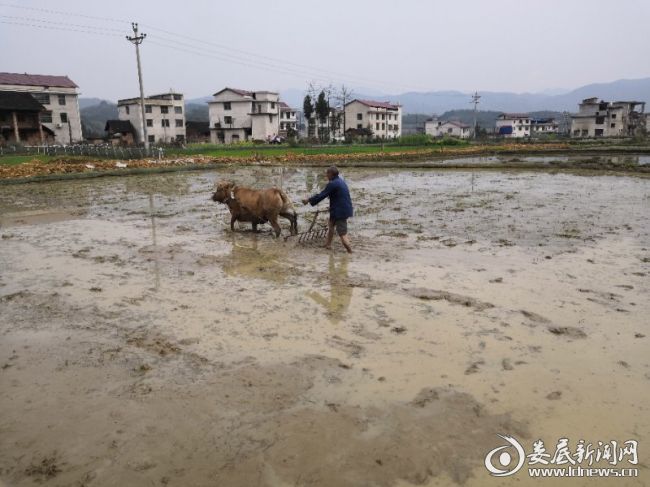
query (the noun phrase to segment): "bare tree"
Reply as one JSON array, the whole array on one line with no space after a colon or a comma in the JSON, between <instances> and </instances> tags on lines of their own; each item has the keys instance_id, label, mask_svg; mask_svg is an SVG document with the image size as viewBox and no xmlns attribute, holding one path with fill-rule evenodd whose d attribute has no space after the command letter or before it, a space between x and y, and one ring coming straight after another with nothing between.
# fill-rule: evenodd
<instances>
[{"instance_id":1,"label":"bare tree","mask_svg":"<svg viewBox=\"0 0 650 487\"><path fill-rule=\"evenodd\" d=\"M346 122L345 108L346 104L350 102L353 98L354 93L352 89L343 84L336 90L336 98L337 102L341 105L342 109L342 118L343 132L344 136L347 129Z\"/></svg>"}]
</instances>

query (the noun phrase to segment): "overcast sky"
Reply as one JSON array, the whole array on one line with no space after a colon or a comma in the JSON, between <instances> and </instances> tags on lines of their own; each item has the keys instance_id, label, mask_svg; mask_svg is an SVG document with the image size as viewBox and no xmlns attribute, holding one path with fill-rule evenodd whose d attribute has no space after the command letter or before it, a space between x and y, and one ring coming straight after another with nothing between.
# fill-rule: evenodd
<instances>
[{"instance_id":1,"label":"overcast sky","mask_svg":"<svg viewBox=\"0 0 650 487\"><path fill-rule=\"evenodd\" d=\"M123 37L129 33L131 20L138 21L148 36L141 48L146 95L173 89L183 92L190 98L208 95L225 86L275 90L305 87L309 80L347 84L385 93L440 90L537 92L559 88L573 88L589 83L650 76L650 0L546 0L540 3L521 0L466 0L459 2L432 0L332 0L328 2L307 0L241 0L237 2L216 0L112 0L108 2L81 0L16 0L0 3L0 71L67 75L79 85L82 95L112 99L135 96L138 90L134 48ZM52 10L74 12L75 16L57 13ZM91 32L67 31L72 28Z\"/></svg>"}]
</instances>

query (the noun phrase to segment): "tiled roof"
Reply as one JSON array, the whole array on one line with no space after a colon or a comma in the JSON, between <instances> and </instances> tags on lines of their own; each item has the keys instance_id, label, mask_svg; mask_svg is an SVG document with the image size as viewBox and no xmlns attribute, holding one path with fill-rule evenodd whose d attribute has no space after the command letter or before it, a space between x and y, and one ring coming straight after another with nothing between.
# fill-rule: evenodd
<instances>
[{"instance_id":1,"label":"tiled roof","mask_svg":"<svg viewBox=\"0 0 650 487\"><path fill-rule=\"evenodd\" d=\"M66 76L58 76L14 73L0 73L0 85L22 85L31 86L54 87L77 88L76 84Z\"/></svg>"},{"instance_id":2,"label":"tiled roof","mask_svg":"<svg viewBox=\"0 0 650 487\"><path fill-rule=\"evenodd\" d=\"M31 111L41 111L45 109L30 93L10 91L0 91L0 110Z\"/></svg>"},{"instance_id":3,"label":"tiled roof","mask_svg":"<svg viewBox=\"0 0 650 487\"><path fill-rule=\"evenodd\" d=\"M455 126L459 128L470 128L470 125L463 123L459 121L446 121L448 122L443 122L443 126L445 124L450 124Z\"/></svg>"},{"instance_id":4,"label":"tiled roof","mask_svg":"<svg viewBox=\"0 0 650 487\"><path fill-rule=\"evenodd\" d=\"M389 102L383 102L371 100L354 99L351 103L355 101L359 102L367 106L375 108L381 108L397 110L400 106L396 104L393 104Z\"/></svg>"},{"instance_id":5,"label":"tiled roof","mask_svg":"<svg viewBox=\"0 0 650 487\"><path fill-rule=\"evenodd\" d=\"M227 87L212 95L214 96L224 91L231 91L242 96L253 96L253 92L245 90Z\"/></svg>"},{"instance_id":6,"label":"tiled roof","mask_svg":"<svg viewBox=\"0 0 650 487\"><path fill-rule=\"evenodd\" d=\"M280 108L286 110L292 110L292 109L287 103L280 101L279 104Z\"/></svg>"}]
</instances>

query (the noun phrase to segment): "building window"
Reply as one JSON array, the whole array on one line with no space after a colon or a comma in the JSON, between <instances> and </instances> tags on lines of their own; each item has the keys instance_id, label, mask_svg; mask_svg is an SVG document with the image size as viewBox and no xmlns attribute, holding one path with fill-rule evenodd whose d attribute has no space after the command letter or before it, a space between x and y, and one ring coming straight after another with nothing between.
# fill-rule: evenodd
<instances>
[{"instance_id":1,"label":"building window","mask_svg":"<svg viewBox=\"0 0 650 487\"><path fill-rule=\"evenodd\" d=\"M150 105L145 105L145 113L152 113L152 106Z\"/></svg>"},{"instance_id":2,"label":"building window","mask_svg":"<svg viewBox=\"0 0 650 487\"><path fill-rule=\"evenodd\" d=\"M385 114L382 114L382 120L385 120Z\"/></svg>"},{"instance_id":3,"label":"building window","mask_svg":"<svg viewBox=\"0 0 650 487\"><path fill-rule=\"evenodd\" d=\"M174 100L182 100L183 98L184 97L180 94L174 94L173 97Z\"/></svg>"},{"instance_id":4,"label":"building window","mask_svg":"<svg viewBox=\"0 0 650 487\"><path fill-rule=\"evenodd\" d=\"M161 122L162 127L170 127L170 121L167 119L162 119Z\"/></svg>"},{"instance_id":5,"label":"building window","mask_svg":"<svg viewBox=\"0 0 650 487\"><path fill-rule=\"evenodd\" d=\"M175 122L175 126L178 127L183 127L183 120L181 119L176 119Z\"/></svg>"},{"instance_id":6,"label":"building window","mask_svg":"<svg viewBox=\"0 0 650 487\"><path fill-rule=\"evenodd\" d=\"M362 113L358 113L357 116L357 120L362 120L363 116L362 117Z\"/></svg>"},{"instance_id":7,"label":"building window","mask_svg":"<svg viewBox=\"0 0 650 487\"><path fill-rule=\"evenodd\" d=\"M60 119L61 123L68 123L68 117L67 113L62 112L61 114L60 112Z\"/></svg>"},{"instance_id":8,"label":"building window","mask_svg":"<svg viewBox=\"0 0 650 487\"><path fill-rule=\"evenodd\" d=\"M611 114L611 118L614 119L616 119L616 114Z\"/></svg>"},{"instance_id":9,"label":"building window","mask_svg":"<svg viewBox=\"0 0 650 487\"><path fill-rule=\"evenodd\" d=\"M235 143L239 141L240 138L238 134L233 134L231 137L231 142Z\"/></svg>"},{"instance_id":10,"label":"building window","mask_svg":"<svg viewBox=\"0 0 650 487\"><path fill-rule=\"evenodd\" d=\"M183 112L183 108L180 106L175 106L174 109L175 114L182 114Z\"/></svg>"},{"instance_id":11,"label":"building window","mask_svg":"<svg viewBox=\"0 0 650 487\"><path fill-rule=\"evenodd\" d=\"M161 114L167 114L168 112L168 107L166 106L162 106L160 107L161 111Z\"/></svg>"},{"instance_id":12,"label":"building window","mask_svg":"<svg viewBox=\"0 0 650 487\"><path fill-rule=\"evenodd\" d=\"M66 99L65 95L58 95L58 104L62 106L66 105Z\"/></svg>"},{"instance_id":13,"label":"building window","mask_svg":"<svg viewBox=\"0 0 650 487\"><path fill-rule=\"evenodd\" d=\"M224 116L224 123L228 125L231 125L233 122L232 116Z\"/></svg>"},{"instance_id":14,"label":"building window","mask_svg":"<svg viewBox=\"0 0 650 487\"><path fill-rule=\"evenodd\" d=\"M50 111L42 111L40 115L40 119L41 123L52 123L52 112Z\"/></svg>"},{"instance_id":15,"label":"building window","mask_svg":"<svg viewBox=\"0 0 650 487\"><path fill-rule=\"evenodd\" d=\"M275 109L276 107L276 106L275 102L271 102L271 109Z\"/></svg>"},{"instance_id":16,"label":"building window","mask_svg":"<svg viewBox=\"0 0 650 487\"><path fill-rule=\"evenodd\" d=\"M362 129L362 124L357 124L357 129Z\"/></svg>"},{"instance_id":17,"label":"building window","mask_svg":"<svg viewBox=\"0 0 650 487\"><path fill-rule=\"evenodd\" d=\"M146 119L146 126L149 127L153 127L153 119Z\"/></svg>"},{"instance_id":18,"label":"building window","mask_svg":"<svg viewBox=\"0 0 650 487\"><path fill-rule=\"evenodd\" d=\"M130 109L128 105L126 106L125 107L125 111L127 115L130 114Z\"/></svg>"},{"instance_id":19,"label":"building window","mask_svg":"<svg viewBox=\"0 0 650 487\"><path fill-rule=\"evenodd\" d=\"M224 110L231 110L231 102L224 102Z\"/></svg>"},{"instance_id":20,"label":"building window","mask_svg":"<svg viewBox=\"0 0 650 487\"><path fill-rule=\"evenodd\" d=\"M150 143L154 143L155 141L155 136L153 135L148 135L148 140Z\"/></svg>"},{"instance_id":21,"label":"building window","mask_svg":"<svg viewBox=\"0 0 650 487\"><path fill-rule=\"evenodd\" d=\"M376 130L379 130L380 125L377 121L376 126Z\"/></svg>"},{"instance_id":22,"label":"building window","mask_svg":"<svg viewBox=\"0 0 650 487\"><path fill-rule=\"evenodd\" d=\"M381 125L381 129L384 130L385 130L385 123L382 123Z\"/></svg>"},{"instance_id":23,"label":"building window","mask_svg":"<svg viewBox=\"0 0 650 487\"><path fill-rule=\"evenodd\" d=\"M35 93L31 95L42 105L46 105L50 104L50 95L46 93Z\"/></svg>"},{"instance_id":24,"label":"building window","mask_svg":"<svg viewBox=\"0 0 650 487\"><path fill-rule=\"evenodd\" d=\"M176 136L176 141L179 142L184 142L185 140L185 136L181 134L180 134Z\"/></svg>"},{"instance_id":25,"label":"building window","mask_svg":"<svg viewBox=\"0 0 650 487\"><path fill-rule=\"evenodd\" d=\"M613 128L615 128L616 124L615 123L611 123L610 127Z\"/></svg>"}]
</instances>

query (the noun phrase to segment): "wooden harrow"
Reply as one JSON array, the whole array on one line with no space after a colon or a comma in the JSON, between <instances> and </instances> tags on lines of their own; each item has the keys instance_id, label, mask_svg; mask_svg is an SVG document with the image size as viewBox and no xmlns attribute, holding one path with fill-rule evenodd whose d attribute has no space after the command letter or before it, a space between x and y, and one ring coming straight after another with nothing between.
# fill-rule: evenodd
<instances>
[{"instance_id":1,"label":"wooden harrow","mask_svg":"<svg viewBox=\"0 0 650 487\"><path fill-rule=\"evenodd\" d=\"M309 222L309 226L307 230L293 235L285 236L284 238L285 242L291 238L297 238L297 242L303 244L314 240L323 238L327 235L328 227L328 218L326 218L324 222L318 216L322 214L329 214L329 208L325 209L321 209L310 212L313 216Z\"/></svg>"}]
</instances>

